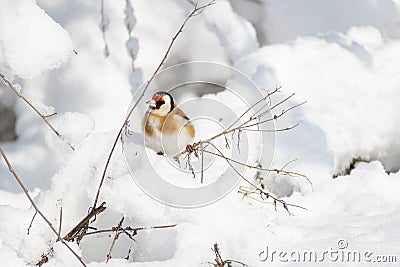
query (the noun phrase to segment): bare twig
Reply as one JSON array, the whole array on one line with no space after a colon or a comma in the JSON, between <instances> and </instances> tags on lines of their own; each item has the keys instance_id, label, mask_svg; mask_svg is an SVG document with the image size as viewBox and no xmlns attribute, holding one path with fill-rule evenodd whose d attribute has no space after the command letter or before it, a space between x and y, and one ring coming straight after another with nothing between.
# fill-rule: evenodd
<instances>
[{"instance_id":1,"label":"bare twig","mask_svg":"<svg viewBox=\"0 0 400 267\"><path fill-rule=\"evenodd\" d=\"M120 230L118 231L125 232L135 232L143 230L160 229L171 228L176 226L178 224L173 224L169 225L154 226L148 227L138 227L134 228L130 226L118 229ZM114 226L113 228L109 229L96 230L96 231L88 232L84 235L86 236L91 235L104 233L115 232L116 230Z\"/></svg>"},{"instance_id":2,"label":"bare twig","mask_svg":"<svg viewBox=\"0 0 400 267\"><path fill-rule=\"evenodd\" d=\"M0 147L0 152L6 163L9 169L9 170L13 175L19 185L24 192L27 197L35 210L43 219L54 233L60 240L80 262L83 266L87 266L86 265L78 254L62 239L57 231L53 226L52 224L45 216L41 211L33 200L29 193L29 192L25 186L22 181L18 176L7 157L3 150L1 146Z\"/></svg>"},{"instance_id":3,"label":"bare twig","mask_svg":"<svg viewBox=\"0 0 400 267\"><path fill-rule=\"evenodd\" d=\"M203 10L212 5L215 4L215 0L213 0L202 6L196 6L191 12L185 19L178 30L173 37L160 63L150 78L146 83L146 85L142 91L138 99L129 111L117 135L113 144L110 152L108 156L98 188L94 202L92 208L95 209L97 204L101 189L102 185L103 185L107 170L112 156L123 131L128 123L129 119L133 112L144 96L145 92L148 90L149 86L164 64L176 40L189 20L195 15L198 11Z\"/></svg>"},{"instance_id":4,"label":"bare twig","mask_svg":"<svg viewBox=\"0 0 400 267\"><path fill-rule=\"evenodd\" d=\"M122 217L115 230L115 235L112 242L109 252L107 255L107 258L106 263L110 262L109 261L112 257L112 251L118 238L120 234L120 230L122 229L122 225L124 220L124 217Z\"/></svg>"},{"instance_id":5,"label":"bare twig","mask_svg":"<svg viewBox=\"0 0 400 267\"><path fill-rule=\"evenodd\" d=\"M257 192L263 200L270 197L273 201L274 205L281 204L288 213L291 214L288 208L288 206L296 207L305 209L305 208L297 205L289 204L282 200L272 196L262 188L258 187L240 173L232 163L238 164L250 169L255 169L258 171L274 172L279 175L283 175L293 177L301 177L307 180L312 188L312 184L310 180L307 176L297 172L288 171L283 168L279 169L275 168L271 169L266 169L259 166L253 166L233 159L225 156L212 142L214 140L220 137L225 137L226 147L230 150L229 141L226 135L231 134L238 133L237 147L240 154L240 135L242 131L269 132L281 132L290 130L298 126L298 124L284 128L271 130L266 130L258 128L254 129L249 127L258 126L269 121L276 120L291 110L304 104L305 102L300 103L283 110L277 115L273 115L272 111L286 102L295 95L294 93L288 96L271 107L271 96L280 91L280 87L279 86L257 101L246 110L232 123L224 130L217 134L203 141L200 141L191 145L194 152L201 153L206 153L223 158L239 176L253 187L253 190L248 192L248 194ZM204 149L204 144L213 146L217 150L218 154ZM256 108L256 110L249 118L243 122L241 121L248 113ZM270 119L259 120L268 114L272 114ZM190 151L184 150L178 155L190 154ZM263 101L268 101L267 103L263 103ZM243 193L247 192L239 191Z\"/></svg>"},{"instance_id":6,"label":"bare twig","mask_svg":"<svg viewBox=\"0 0 400 267\"><path fill-rule=\"evenodd\" d=\"M59 221L59 225L58 236L59 236L57 240L57 241L61 240L59 239L61 235L62 225L62 206L60 209Z\"/></svg>"},{"instance_id":7,"label":"bare twig","mask_svg":"<svg viewBox=\"0 0 400 267\"><path fill-rule=\"evenodd\" d=\"M56 136L66 144L74 151L74 147L59 133L51 123L47 120L47 116L43 114L33 105L31 101L24 96L20 91L4 74L0 73L0 76L6 85L21 99L37 113L48 126L56 135Z\"/></svg>"},{"instance_id":8,"label":"bare twig","mask_svg":"<svg viewBox=\"0 0 400 267\"><path fill-rule=\"evenodd\" d=\"M107 203L103 202L100 206L91 210L90 213L83 218L64 238L65 240L70 241L74 240L76 237L78 241L79 240L83 237L82 232L86 232L91 219L101 213L106 209L105 204Z\"/></svg>"},{"instance_id":9,"label":"bare twig","mask_svg":"<svg viewBox=\"0 0 400 267\"><path fill-rule=\"evenodd\" d=\"M290 206L305 209L306 211L306 208L297 205L291 204L286 203L284 200L277 198L273 196L268 192L267 192L253 183L243 175L235 168L231 162L232 160L224 155L221 151L221 150L216 147L213 143L208 143L215 149L216 149L220 156L226 160L226 161L235 172L238 175L246 182L258 191L262 197L269 198L273 199L274 203L280 203L283 207L289 214L290 215L292 215L288 208Z\"/></svg>"},{"instance_id":10,"label":"bare twig","mask_svg":"<svg viewBox=\"0 0 400 267\"><path fill-rule=\"evenodd\" d=\"M272 110L276 108L283 103L289 100L294 94L286 98L273 106L274 107L269 108L269 104L263 104L261 108L256 111L249 119L242 123L237 126L235 126L245 115L258 105L264 101L271 98L271 96L280 91L280 87L278 87L271 92L270 92L265 96L260 99L252 105L245 111L232 123L224 130L217 134L203 141L198 142L192 145L194 148L198 148L201 143L207 143L212 141L220 137L224 136L227 144L229 144L226 136L237 131L239 133L244 130L247 131L270 132L277 132L289 130L297 126L292 126L281 129L273 130L252 129L249 127L258 126L267 122L275 120L279 118L291 110L300 106L307 102L303 102L290 107L287 109L282 110L280 114L275 115L271 118L260 121L259 119L267 114L272 112ZM178 155L184 155L188 151L184 150ZM262 110L267 109L266 112ZM257 113L261 112L261 114ZM253 124L247 124L252 123Z\"/></svg>"},{"instance_id":11,"label":"bare twig","mask_svg":"<svg viewBox=\"0 0 400 267\"><path fill-rule=\"evenodd\" d=\"M212 249L215 255L215 260L214 258L215 263L209 262L207 263L211 264L216 267L226 267L224 266L231 267L232 265L232 263L236 263L242 265L242 267L248 267L248 265L239 261L235 260L228 259L224 260L221 255L218 244L216 243L215 243Z\"/></svg>"},{"instance_id":12,"label":"bare twig","mask_svg":"<svg viewBox=\"0 0 400 267\"><path fill-rule=\"evenodd\" d=\"M285 166L280 169L274 168L271 169L263 168L259 166L246 164L228 157L226 157L223 155L206 150L204 150L204 152L209 154L223 158L229 161L246 167L250 169L255 169L259 171L272 172L283 175L293 177L301 177L307 180L307 181L310 185L312 188L312 183L310 179L305 175L297 172L295 172L284 170Z\"/></svg>"},{"instance_id":13,"label":"bare twig","mask_svg":"<svg viewBox=\"0 0 400 267\"><path fill-rule=\"evenodd\" d=\"M49 255L48 254L44 254L41 256L41 260L40 258L39 262L36 263L35 266L39 266L39 267L43 265L48 262L49 258Z\"/></svg>"},{"instance_id":14,"label":"bare twig","mask_svg":"<svg viewBox=\"0 0 400 267\"><path fill-rule=\"evenodd\" d=\"M201 147L201 182L203 185L204 175L204 146L202 143L200 149Z\"/></svg>"},{"instance_id":15,"label":"bare twig","mask_svg":"<svg viewBox=\"0 0 400 267\"><path fill-rule=\"evenodd\" d=\"M37 212L35 209L35 213L32 218L27 230L27 235L31 234L30 233L30 230L32 226L34 220L37 214Z\"/></svg>"},{"instance_id":16,"label":"bare twig","mask_svg":"<svg viewBox=\"0 0 400 267\"><path fill-rule=\"evenodd\" d=\"M248 131L261 132L274 132L272 133L281 132L288 131L293 129L297 127L298 125L299 127L299 123L297 123L294 125L283 128L277 129L265 129L267 130L259 129L255 129L243 128L240 130L244 131Z\"/></svg>"}]
</instances>

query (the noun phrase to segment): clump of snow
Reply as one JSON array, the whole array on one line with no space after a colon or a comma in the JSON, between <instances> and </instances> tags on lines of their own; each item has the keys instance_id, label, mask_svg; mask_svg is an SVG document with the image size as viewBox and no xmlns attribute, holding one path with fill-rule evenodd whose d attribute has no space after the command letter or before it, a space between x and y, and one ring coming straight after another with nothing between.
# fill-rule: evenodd
<instances>
[{"instance_id":1,"label":"clump of snow","mask_svg":"<svg viewBox=\"0 0 400 267\"><path fill-rule=\"evenodd\" d=\"M68 143L74 147L78 145L93 131L94 127L94 121L89 117L81 113L73 112L66 112L52 121L54 126L60 134L61 138L57 137L54 132L49 130L46 136L46 144L51 148L56 150L61 151L71 152Z\"/></svg>"},{"instance_id":2,"label":"clump of snow","mask_svg":"<svg viewBox=\"0 0 400 267\"><path fill-rule=\"evenodd\" d=\"M207 12L204 12L204 17L209 30L216 33L223 47L225 47L232 62L234 62L245 55L256 50L259 46L259 45L254 28L249 22L238 15L233 11L229 1L218 1L215 7L210 8Z\"/></svg>"},{"instance_id":3,"label":"clump of snow","mask_svg":"<svg viewBox=\"0 0 400 267\"><path fill-rule=\"evenodd\" d=\"M384 42L375 28L353 28L348 35L336 34L330 34L319 37L302 37L291 43L264 47L236 65L247 74L255 79L260 87L273 87L277 84L282 85L286 91L294 90L302 97L298 101L306 99L308 103L304 106L304 113L303 118L320 128L326 137L328 149L334 153L335 161L335 173L348 167L353 158L361 157L366 160L377 159L382 160L387 170L396 170L400 168L399 162L395 160L399 153L400 145L397 137L400 136L400 120L393 119L400 116L398 105L398 89L400 85L400 80L395 74L395 70L400 68L400 42L396 40Z\"/></svg>"},{"instance_id":4,"label":"clump of snow","mask_svg":"<svg viewBox=\"0 0 400 267\"><path fill-rule=\"evenodd\" d=\"M61 64L66 62L73 50L71 40L68 33L57 23L50 17L32 0L3 0L1 4L0 15L0 71L8 70L14 74L22 78L31 78L40 74L44 71L51 69L58 68Z\"/></svg>"},{"instance_id":5,"label":"clump of snow","mask_svg":"<svg viewBox=\"0 0 400 267\"><path fill-rule=\"evenodd\" d=\"M126 48L130 57L134 60L136 59L138 53L139 47L138 39L134 37L130 37L126 42Z\"/></svg>"},{"instance_id":6,"label":"clump of snow","mask_svg":"<svg viewBox=\"0 0 400 267\"><path fill-rule=\"evenodd\" d=\"M124 11L125 16L124 21L129 33L132 31L136 24L136 19L134 15L134 10L133 8L130 0L126 0L126 5Z\"/></svg>"},{"instance_id":7,"label":"clump of snow","mask_svg":"<svg viewBox=\"0 0 400 267\"><path fill-rule=\"evenodd\" d=\"M33 100L30 100L30 101L33 105L42 115L46 117L47 116L55 115L56 111L55 107L48 105L45 104L41 102Z\"/></svg>"}]
</instances>

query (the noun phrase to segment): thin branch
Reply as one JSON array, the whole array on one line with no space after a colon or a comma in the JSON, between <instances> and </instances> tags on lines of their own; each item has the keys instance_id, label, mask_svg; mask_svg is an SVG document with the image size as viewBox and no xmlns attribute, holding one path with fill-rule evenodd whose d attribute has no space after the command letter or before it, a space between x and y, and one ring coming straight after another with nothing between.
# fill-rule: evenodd
<instances>
[{"instance_id":1,"label":"thin branch","mask_svg":"<svg viewBox=\"0 0 400 267\"><path fill-rule=\"evenodd\" d=\"M269 172L273 172L279 174L292 177L301 177L307 180L311 187L312 187L312 183L310 179L305 175L297 172L288 171L284 170L284 167L280 169L272 168L274 169L267 169L256 165L252 165L246 164L228 157L226 157L222 154L216 153L210 151L204 150L204 152L212 155L217 156L234 163L241 165L250 169L255 169L261 171Z\"/></svg>"},{"instance_id":2,"label":"thin branch","mask_svg":"<svg viewBox=\"0 0 400 267\"><path fill-rule=\"evenodd\" d=\"M250 127L254 126L258 126L269 121L275 120L279 118L289 111L302 105L306 103L306 101L296 105L292 106L285 110L282 110L281 114L272 116L274 117L263 121L257 121L252 124L248 125L247 124L256 120L259 119L261 114L257 115L250 116L250 118L238 126L234 127L234 125L250 111L263 101L270 98L275 93L279 92L280 88L281 87L277 87L277 88L260 99L252 105L244 112L231 124L224 130L217 134L203 141L198 142L193 144L193 148L197 148L202 143L207 143L212 141L222 136L225 136L225 140L227 134L233 133L237 131L242 131L244 130L249 131L253 131L268 132L274 130L251 129ZM272 110L290 99L294 94L290 95L292 96L287 97L283 100L278 103L271 108L268 108L268 112L271 112ZM285 131L285 129L289 130L297 126L290 126L292 127L287 127L283 129L279 129L274 131ZM257 110L255 114L261 111L269 105L264 104L261 109ZM184 150L179 153L180 156L188 152ZM261 116L265 116L268 113L261 112L264 114Z\"/></svg>"},{"instance_id":3,"label":"thin branch","mask_svg":"<svg viewBox=\"0 0 400 267\"><path fill-rule=\"evenodd\" d=\"M231 267L232 265L232 263L236 263L242 265L242 267L248 267L248 265L239 261L235 260L228 259L224 260L221 255L219 248L218 243L215 243L212 249L215 255L215 260L214 258L215 263L209 262L207 263L211 264L216 267L224 267L226 266Z\"/></svg>"},{"instance_id":4,"label":"thin branch","mask_svg":"<svg viewBox=\"0 0 400 267\"><path fill-rule=\"evenodd\" d=\"M215 4L215 0L213 0L208 3L204 5L199 7L195 6L191 13L187 16L181 25L179 29L173 37L160 63L150 78L146 83L146 85L142 91L137 101L129 111L116 137L110 152L107 159L96 195L92 208L95 209L97 204L101 189L102 185L103 185L106 174L110 161L115 149L118 142L122 134L122 133L129 121L129 119L133 112L144 96L145 92L148 90L149 86L164 64L178 36L182 33L183 29L187 23L198 11L203 10L212 5Z\"/></svg>"},{"instance_id":5,"label":"thin branch","mask_svg":"<svg viewBox=\"0 0 400 267\"><path fill-rule=\"evenodd\" d=\"M267 130L259 129L253 129L243 128L240 130L244 131L248 131L261 132L274 132L272 133L281 132L288 131L293 129L297 127L298 125L299 127L299 123L297 123L294 125L283 128L277 129L265 129Z\"/></svg>"},{"instance_id":6,"label":"thin branch","mask_svg":"<svg viewBox=\"0 0 400 267\"><path fill-rule=\"evenodd\" d=\"M261 195L265 196L267 198L272 198L275 203L280 203L287 212L291 215L293 214L289 211L288 206L298 207L306 210L306 208L297 205L291 204L286 203L285 201L280 199L273 196L269 193L265 191L261 188L256 185L249 180L236 169L231 162L231 159L227 157L222 153L220 149L219 149L212 143L209 144L215 148L217 150L221 157L225 159L226 161L235 172L246 182L253 187L259 191Z\"/></svg>"},{"instance_id":7,"label":"thin branch","mask_svg":"<svg viewBox=\"0 0 400 267\"><path fill-rule=\"evenodd\" d=\"M278 92L281 88L282 87L278 87L273 90L273 91L268 93L265 97L263 97L260 99L255 103L251 106L236 119L231 125L226 128L226 130L229 130L238 122L250 111L256 106L260 103L269 98L274 94ZM265 105L263 105L263 107L259 110L255 112L257 113L263 108L267 106ZM250 119L252 119L251 117Z\"/></svg>"},{"instance_id":8,"label":"thin branch","mask_svg":"<svg viewBox=\"0 0 400 267\"><path fill-rule=\"evenodd\" d=\"M271 118L261 121L258 122L253 124L248 125L244 125L240 128L245 129L253 126L258 126L267 122L271 121L276 120L281 117L286 113L293 109L294 109L308 102L306 101L305 101L291 107L287 109L283 109L279 115L275 115Z\"/></svg>"},{"instance_id":9,"label":"thin branch","mask_svg":"<svg viewBox=\"0 0 400 267\"><path fill-rule=\"evenodd\" d=\"M18 176L7 157L3 150L1 146L0 147L0 152L6 163L9 169L9 170L13 175L19 185L24 192L27 197L35 210L43 219L58 238L70 251L80 262L83 266L87 266L86 265L78 254L62 239L57 231L53 226L52 224L45 216L41 211L33 200L29 193L29 192L25 186L22 181Z\"/></svg>"},{"instance_id":10,"label":"thin branch","mask_svg":"<svg viewBox=\"0 0 400 267\"><path fill-rule=\"evenodd\" d=\"M252 116L255 118L260 118L264 116L269 113L277 107L289 100L291 98L296 94L294 93L292 93L292 94L285 98L279 102L277 103L273 106L257 115L258 116Z\"/></svg>"},{"instance_id":11,"label":"thin branch","mask_svg":"<svg viewBox=\"0 0 400 267\"><path fill-rule=\"evenodd\" d=\"M74 240L76 237L79 241L82 237L82 232L84 233L87 231L90 220L94 217L101 213L106 209L105 204L107 203L103 202L100 206L96 208L91 210L90 213L83 218L64 238L65 240L70 241Z\"/></svg>"},{"instance_id":12,"label":"thin branch","mask_svg":"<svg viewBox=\"0 0 400 267\"><path fill-rule=\"evenodd\" d=\"M115 235L112 242L109 252L107 255L107 259L106 262L107 264L112 257L112 251L120 234L120 230L121 230L124 219L124 217L122 217L115 230Z\"/></svg>"},{"instance_id":13,"label":"thin branch","mask_svg":"<svg viewBox=\"0 0 400 267\"><path fill-rule=\"evenodd\" d=\"M56 135L56 136L66 144L73 150L75 149L55 128L47 119L47 116L43 114L32 104L30 100L29 100L23 95L21 93L19 89L15 87L15 86L4 74L0 73L0 76L6 85L21 99L37 113L48 126Z\"/></svg>"},{"instance_id":14,"label":"thin branch","mask_svg":"<svg viewBox=\"0 0 400 267\"><path fill-rule=\"evenodd\" d=\"M201 182L203 185L204 175L204 146L205 145L201 144Z\"/></svg>"},{"instance_id":15,"label":"thin branch","mask_svg":"<svg viewBox=\"0 0 400 267\"><path fill-rule=\"evenodd\" d=\"M129 232L135 232L143 230L160 229L171 228L176 226L178 224L173 224L171 225L152 226L150 227L138 227L134 228L130 226L122 228L118 231L124 232L126 231ZM95 230L97 231L88 232L84 235L86 236L91 235L104 233L115 232L116 229L114 227L110 229Z\"/></svg>"},{"instance_id":16,"label":"thin branch","mask_svg":"<svg viewBox=\"0 0 400 267\"><path fill-rule=\"evenodd\" d=\"M30 233L30 230L32 226L34 220L37 214L37 212L35 209L35 213L32 218L27 230L27 235L31 234Z\"/></svg>"},{"instance_id":17,"label":"thin branch","mask_svg":"<svg viewBox=\"0 0 400 267\"><path fill-rule=\"evenodd\" d=\"M59 223L58 235L59 237L61 236L62 224L62 207L60 208ZM61 240L59 238L58 237L57 241Z\"/></svg>"}]
</instances>

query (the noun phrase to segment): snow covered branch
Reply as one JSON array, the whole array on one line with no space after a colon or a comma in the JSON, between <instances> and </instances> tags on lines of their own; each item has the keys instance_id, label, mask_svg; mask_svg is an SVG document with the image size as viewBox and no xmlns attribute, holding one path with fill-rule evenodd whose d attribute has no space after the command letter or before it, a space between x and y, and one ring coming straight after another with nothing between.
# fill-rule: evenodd
<instances>
[{"instance_id":1,"label":"snow covered branch","mask_svg":"<svg viewBox=\"0 0 400 267\"><path fill-rule=\"evenodd\" d=\"M67 141L55 128L46 118L55 114L53 111L51 114L45 114L41 111L28 99L21 93L21 88L20 90L19 85L17 85L10 81L4 74L0 73L0 76L5 84L21 99L39 115L46 124L55 134L61 141L68 145L71 150L72 150L76 149L72 146L72 144Z\"/></svg>"},{"instance_id":2,"label":"snow covered branch","mask_svg":"<svg viewBox=\"0 0 400 267\"><path fill-rule=\"evenodd\" d=\"M32 206L35 210L42 218L57 237L57 240L60 240L68 249L80 262L83 266L86 266L82 259L65 241L65 240L60 237L59 231L56 230L52 224L42 212L35 203L30 195L28 190L25 186L22 181L17 174L6 155L1 146L0 147L0 152L6 163L9 169L9 170L13 175L19 185L32 205Z\"/></svg>"}]
</instances>

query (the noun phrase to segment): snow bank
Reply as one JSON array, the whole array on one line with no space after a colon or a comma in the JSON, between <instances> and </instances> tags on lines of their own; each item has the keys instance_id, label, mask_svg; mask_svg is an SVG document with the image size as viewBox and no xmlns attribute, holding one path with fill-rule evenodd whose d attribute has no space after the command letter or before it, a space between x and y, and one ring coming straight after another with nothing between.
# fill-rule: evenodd
<instances>
[{"instance_id":1,"label":"snow bank","mask_svg":"<svg viewBox=\"0 0 400 267\"><path fill-rule=\"evenodd\" d=\"M334 33L298 38L293 43L264 47L256 51L258 45L252 26L232 11L227 1L220 1L208 10L220 18L198 15L188 24L172 51L167 65L188 60L212 60L223 63L239 60L236 66L256 81L262 88L270 89L283 84L284 94L294 91L299 95L292 103L308 100L307 104L279 122L283 127L300 121L301 125L294 130L277 136L276 166L280 167L295 157L299 161L287 168L307 174L314 183L314 193L304 179L269 177L267 189L278 195L287 197L288 202L306 207L308 211L290 209L297 216L288 216L282 208L275 212L272 206L243 200L234 191L215 204L194 210L175 209L156 202L140 190L129 176L119 144L111 161L100 197L107 201L107 210L99 216L92 226L102 228L115 226L121 217L131 226L147 226L177 223L176 228L140 231L133 242L122 234L113 251L114 257L108 265L105 260L112 238L107 235L87 237L79 246L72 245L90 266L200 266L213 261L215 257L210 249L215 242L219 243L223 257L242 261L251 266L279 266L278 261L271 264L259 262L259 253L268 245L273 249L321 250L335 247L338 239L346 238L352 249L368 249L381 254L397 254L398 240L400 173L387 174L379 162L357 164L349 175L331 179L333 173L346 167L352 158L378 159L384 163L386 169L398 169L399 147L399 109L398 79L400 41L386 39L397 35L390 30L396 16L389 1L372 8L376 1L363 1L369 8L358 16L335 21L334 30L347 31L348 25L370 18L365 24L378 27L351 28L346 34ZM35 200L54 226L59 226L59 208L63 206L63 235L84 217L93 201L105 162L116 133L102 131L118 128L130 102L129 77L131 59L126 51L127 34L123 19L124 2L105 1L107 15L111 18L108 33L111 57L103 59L101 34L98 30L99 10L98 2L62 0L56 4L50 0L42 0L42 4L50 14L62 22L77 42L78 55L62 70L24 83L25 93L31 98L51 104L63 116L51 119L56 126L76 147L75 152L67 153L50 132L45 141L51 149L45 146L43 137L48 130L24 104L17 104L19 141L3 146L21 177L29 186L43 187L32 192ZM35 264L42 254L55 247L47 266L79 266L78 262L56 239L37 215L28 236L27 229L34 212L23 195L0 191L0 256L5 266L23 266ZM140 41L135 67L142 68L145 77L152 73L162 57L171 37L191 7L188 1L133 1L137 23L134 36ZM275 13L275 26L268 25L273 31L290 24L294 32L276 31L275 41L330 28L313 16L315 12L306 5L295 11L301 18L286 15L285 2L264 1ZM15 182L1 160L1 183L15 189ZM0 43L2 68L15 73L4 53L4 43ZM135 143L132 150L134 166L140 172L141 154L134 151L141 145ZM3 1L8 6L34 6L33 2ZM362 4L356 0L347 11L353 16ZM388 24L382 23L376 13L386 11ZM142 73L138 70L131 78L138 81ZM0 21L9 17L2 7ZM40 16L30 23L34 26L44 18ZM89 114L63 113L68 110ZM35 53L22 60L35 59ZM130 260L124 260L131 247ZM230 22L221 19L226 13ZM51 185L43 183L51 177ZM371 225L379 226L371 232ZM314 26L313 32L304 32Z\"/></svg>"},{"instance_id":2,"label":"snow bank","mask_svg":"<svg viewBox=\"0 0 400 267\"><path fill-rule=\"evenodd\" d=\"M0 71L5 71L23 78L31 78L38 75L44 71L56 68L65 63L73 51L72 42L67 32L41 9L34 0L2 0L0 12Z\"/></svg>"},{"instance_id":3,"label":"snow bank","mask_svg":"<svg viewBox=\"0 0 400 267\"><path fill-rule=\"evenodd\" d=\"M368 1L360 0L355 0L350 2L345 0L330 1L308 0L299 1L281 0L249 1L235 0L231 0L235 12L252 22L257 31L258 38L261 44L265 45L283 43L290 41L300 36L311 35L328 32L338 32L345 33L352 27L356 26L363 27L372 26L380 30L385 39L396 38L400 37L400 31L398 25L400 21L399 14L399 0L372 0Z\"/></svg>"},{"instance_id":4,"label":"snow bank","mask_svg":"<svg viewBox=\"0 0 400 267\"><path fill-rule=\"evenodd\" d=\"M259 46L259 45L254 28L251 23L241 17L234 12L229 2L227 1L218 1L215 6L208 9L204 14L206 24L210 31L215 32L219 38L222 46L225 47L232 62L236 61L245 55L255 51Z\"/></svg>"},{"instance_id":5,"label":"snow bank","mask_svg":"<svg viewBox=\"0 0 400 267\"><path fill-rule=\"evenodd\" d=\"M286 92L294 91L299 95L298 102L309 101L302 110L301 119L309 122L321 129L326 139L327 145L327 150L333 152L335 160L334 166L335 172L341 171L348 166L353 158L359 158L367 160L378 159L383 162L387 170L398 170L400 166L398 159L400 148L399 136L400 132L400 111L398 107L400 99L399 95L400 79L396 73L400 66L400 42L396 40L384 42L378 30L372 27L365 28L353 28L345 35L335 33L324 35L320 37L301 37L291 43L264 47L257 52L240 61L237 66L256 81L260 87L271 88L281 84Z\"/></svg>"}]
</instances>

